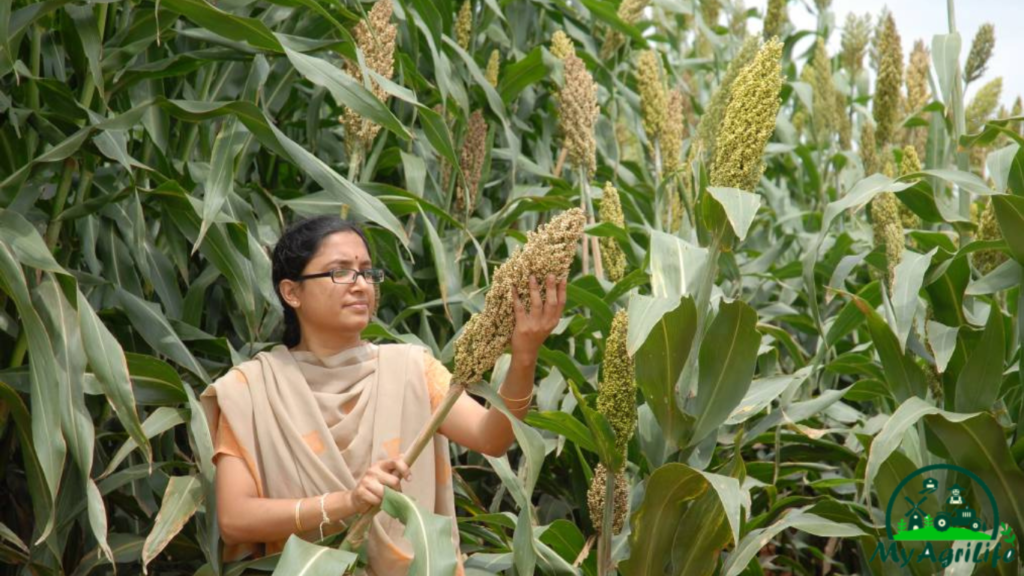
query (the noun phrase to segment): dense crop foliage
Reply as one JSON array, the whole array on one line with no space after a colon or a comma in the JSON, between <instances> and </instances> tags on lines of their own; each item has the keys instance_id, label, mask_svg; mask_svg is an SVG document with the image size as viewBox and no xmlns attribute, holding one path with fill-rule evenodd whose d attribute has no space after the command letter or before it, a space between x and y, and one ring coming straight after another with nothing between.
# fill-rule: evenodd
<instances>
[{"instance_id":1,"label":"dense crop foliage","mask_svg":"<svg viewBox=\"0 0 1024 576\"><path fill-rule=\"evenodd\" d=\"M827 0L798 4L817 13L816 30L798 30L787 16L798 2L595 0L380 0L157 0L0 2L0 559L11 574L137 573L182 574L298 573L312 562L335 574L354 559L346 552L293 541L283 556L224 566L214 510L212 443L197 396L220 373L280 340L282 314L271 284L269 252L289 221L305 215L338 213L367 224L375 260L389 272L369 339L421 343L454 370L458 337L502 281L494 273L541 223L578 206L587 217L585 236L572 263L566 316L541 352L535 409L516 430L517 447L500 459L458 450L453 455L461 545L468 574L626 574L895 573L902 569L871 556L885 536L885 507L901 479L923 465L947 463L969 468L990 486L1006 529L1024 537L1024 372L1021 276L1024 259L1024 157L1020 100L1007 112L1001 80L986 73L997 35L988 25L972 40L939 29L904 54L898 23L890 13L836 20ZM451 555L442 521L418 515L414 504L393 494L384 510L421 529L422 555ZM485 379L500 383L510 358L503 353ZM1018 574L1018 560L981 571ZM926 562L905 569L921 575L943 568ZM470 390L497 403L486 382Z\"/></svg>"}]
</instances>

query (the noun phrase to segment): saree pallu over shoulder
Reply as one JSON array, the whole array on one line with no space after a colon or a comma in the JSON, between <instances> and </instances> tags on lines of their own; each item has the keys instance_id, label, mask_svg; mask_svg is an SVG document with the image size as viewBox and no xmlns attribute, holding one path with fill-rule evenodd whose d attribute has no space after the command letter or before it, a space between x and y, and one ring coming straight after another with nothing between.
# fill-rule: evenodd
<instances>
[{"instance_id":1,"label":"saree pallu over shoulder","mask_svg":"<svg viewBox=\"0 0 1024 576\"><path fill-rule=\"evenodd\" d=\"M270 498L310 497L337 490L351 490L372 463L404 453L431 416L431 403L425 380L423 349L407 344L364 344L324 358L279 345L235 367L245 377L224 376L200 395L213 437L217 439L217 423L223 414L240 447L251 456L260 495ZM452 536L457 548L458 540L447 438L437 433L412 467L412 480L402 484L402 491L426 509L452 518ZM407 574L413 553L411 545L403 535L404 525L385 514L377 514L367 542L368 574L372 576L396 576ZM317 530L299 535L315 541Z\"/></svg>"}]
</instances>

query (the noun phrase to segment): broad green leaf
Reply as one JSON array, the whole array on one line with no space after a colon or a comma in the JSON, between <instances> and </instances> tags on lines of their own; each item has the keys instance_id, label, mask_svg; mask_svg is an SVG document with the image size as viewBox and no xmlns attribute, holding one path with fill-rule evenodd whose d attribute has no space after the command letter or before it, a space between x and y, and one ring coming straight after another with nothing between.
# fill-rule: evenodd
<instances>
[{"instance_id":1,"label":"broad green leaf","mask_svg":"<svg viewBox=\"0 0 1024 576\"><path fill-rule=\"evenodd\" d=\"M572 415L564 412L556 411L547 411L543 412L530 412L524 421L531 426L551 431L563 436L588 451L597 453L597 448L586 425L578 420Z\"/></svg>"},{"instance_id":2,"label":"broad green leaf","mask_svg":"<svg viewBox=\"0 0 1024 576\"><path fill-rule=\"evenodd\" d=\"M696 398L687 407L687 412L694 417L693 432L688 442L691 447L703 440L723 423L744 398L752 380L761 338L756 329L757 314L750 306L740 301L722 304L701 344L699 368L699 382Z\"/></svg>"},{"instance_id":3,"label":"broad green leaf","mask_svg":"<svg viewBox=\"0 0 1024 576\"><path fill-rule=\"evenodd\" d=\"M222 129L218 134L214 143L211 161L211 172L206 184L203 205L202 221L198 235L194 242L193 255L202 243L207 231L220 211L229 194L233 192L235 172L235 160L247 139L248 135L244 128L238 126L234 118L229 118Z\"/></svg>"},{"instance_id":4,"label":"broad green leaf","mask_svg":"<svg viewBox=\"0 0 1024 576\"><path fill-rule=\"evenodd\" d=\"M285 47L285 53L291 63L302 76L317 85L328 89L339 105L349 108L361 116L386 128L405 140L411 136L401 123L388 108L361 84L336 65L319 58L302 54Z\"/></svg>"},{"instance_id":5,"label":"broad green leaf","mask_svg":"<svg viewBox=\"0 0 1024 576\"><path fill-rule=\"evenodd\" d=\"M979 296L993 294L1018 287L1021 283L1022 270L1020 265L1014 259L1008 259L984 276L978 279L972 279L963 294L970 296Z\"/></svg>"},{"instance_id":6,"label":"broad green leaf","mask_svg":"<svg viewBox=\"0 0 1024 576\"><path fill-rule=\"evenodd\" d=\"M858 297L854 296L853 301L858 308L865 316L871 337L882 363L886 378L886 384L890 392L897 401L903 402L912 396L924 396L926 387L926 381L924 373L914 360L902 351L897 338L888 325L867 302Z\"/></svg>"},{"instance_id":7,"label":"broad green leaf","mask_svg":"<svg viewBox=\"0 0 1024 576\"><path fill-rule=\"evenodd\" d=\"M143 572L148 574L148 565L170 542L177 535L203 502L203 494L201 482L198 476L190 475L188 476L171 476L167 485L160 508L155 520L153 528L147 536L143 548L141 557L143 566Z\"/></svg>"},{"instance_id":8,"label":"broad green leaf","mask_svg":"<svg viewBox=\"0 0 1024 576\"><path fill-rule=\"evenodd\" d=\"M1002 382L1005 348L1003 317L998 307L990 309L988 321L981 338L967 356L967 363L960 372L956 386L954 407L957 412L977 412L989 410L997 398Z\"/></svg>"},{"instance_id":9,"label":"broad green leaf","mask_svg":"<svg viewBox=\"0 0 1024 576\"><path fill-rule=\"evenodd\" d=\"M83 379L87 364L77 312L66 298L52 275L48 275L37 290L37 299L49 332L54 353L58 381L52 384L59 386L59 397L61 401L61 424L70 454L86 491L89 524L92 535L105 555L112 557L107 540L107 516L104 502L91 476L95 443L95 431L90 413L85 403Z\"/></svg>"},{"instance_id":10,"label":"broad green leaf","mask_svg":"<svg viewBox=\"0 0 1024 576\"><path fill-rule=\"evenodd\" d=\"M1003 428L991 414L969 415L956 414L941 411L925 416L925 422L928 429L936 435L948 453L950 462L976 473L994 494L1000 514L1000 520L1011 525L1018 538L1024 533L1024 472L1017 464L1007 445Z\"/></svg>"},{"instance_id":11,"label":"broad green leaf","mask_svg":"<svg viewBox=\"0 0 1024 576\"><path fill-rule=\"evenodd\" d=\"M115 562L119 564L137 562L140 558L145 539L133 534L111 533L108 539ZM84 555L82 562L77 567L71 576L86 576L98 568L110 563L108 559L99 554L99 549L95 549Z\"/></svg>"},{"instance_id":12,"label":"broad green leaf","mask_svg":"<svg viewBox=\"0 0 1024 576\"><path fill-rule=\"evenodd\" d=\"M16 260L29 267L54 273L68 274L54 259L43 239L36 230L34 226L21 215L13 211L0 208L0 240L4 241L13 253Z\"/></svg>"},{"instance_id":13,"label":"broad green leaf","mask_svg":"<svg viewBox=\"0 0 1024 576\"><path fill-rule=\"evenodd\" d=\"M33 425L27 408L18 393L0 379L0 399L7 407L10 420L13 420L13 428L20 444L21 457L24 467L34 515L37 520L33 537L44 539L54 525L53 507L54 502L33 438ZM37 521L40 519L46 519L45 523Z\"/></svg>"},{"instance_id":14,"label":"broad green leaf","mask_svg":"<svg viewBox=\"0 0 1024 576\"><path fill-rule=\"evenodd\" d=\"M652 229L650 256L652 295L661 298L667 298L674 301L684 296L696 293L699 282L707 268L708 250L691 244L677 237Z\"/></svg>"},{"instance_id":15,"label":"broad green leaf","mask_svg":"<svg viewBox=\"0 0 1024 576\"><path fill-rule=\"evenodd\" d=\"M185 414L184 410L162 406L152 412L142 424L141 428L148 445L149 439L185 422ZM103 473L99 477L106 477L113 473L131 452L138 448L140 444L133 438L128 438L111 459Z\"/></svg>"},{"instance_id":16,"label":"broad green leaf","mask_svg":"<svg viewBox=\"0 0 1024 576\"><path fill-rule=\"evenodd\" d=\"M652 331L662 320L665 314L677 309L682 301L675 299L654 297L633 293L630 297L628 306L629 322L629 327L627 335L627 351L631 356L635 355L640 348L647 340ZM682 300L690 300L692 306L692 298L686 298Z\"/></svg>"},{"instance_id":17,"label":"broad green leaf","mask_svg":"<svg viewBox=\"0 0 1024 576\"><path fill-rule=\"evenodd\" d=\"M681 411L676 402L676 388L681 374L690 352L697 325L695 304L692 298L683 298L674 309L661 317L651 330L635 354L635 374L637 383L664 434L677 445L685 441L693 429L694 417ZM631 299L629 330L633 330L633 308Z\"/></svg>"},{"instance_id":18,"label":"broad green leaf","mask_svg":"<svg viewBox=\"0 0 1024 576\"><path fill-rule=\"evenodd\" d=\"M526 88L532 86L549 75L549 70L544 61L542 50L538 45L525 56L516 62L506 65L501 69L498 90L504 103L509 105Z\"/></svg>"},{"instance_id":19,"label":"broad green leaf","mask_svg":"<svg viewBox=\"0 0 1024 576\"><path fill-rule=\"evenodd\" d=\"M482 397L504 414L512 424L512 429L524 457L519 465L526 468L519 473L523 479L522 487L526 495L532 494L538 480L546 453L544 447L544 441L540 433L524 423L510 412L495 390L484 384L480 383L468 388L469 392ZM528 500L519 504L524 507L529 504Z\"/></svg>"},{"instance_id":20,"label":"broad green leaf","mask_svg":"<svg viewBox=\"0 0 1024 576\"><path fill-rule=\"evenodd\" d=\"M88 71L101 98L105 101L107 98L105 89L103 72L101 68L102 48L102 43L97 25L97 21L94 14L94 6L90 4L81 6L67 5L65 9L74 22L75 30L81 41L88 63Z\"/></svg>"},{"instance_id":21,"label":"broad green leaf","mask_svg":"<svg viewBox=\"0 0 1024 576\"><path fill-rule=\"evenodd\" d=\"M176 405L187 402L187 396L184 390L184 386L178 373L167 363L154 357L140 354L134 354L129 352L125 354L127 366L135 392L136 402L141 405Z\"/></svg>"},{"instance_id":22,"label":"broad green leaf","mask_svg":"<svg viewBox=\"0 0 1024 576\"><path fill-rule=\"evenodd\" d=\"M669 463L655 470L648 479L642 503L631 516L630 557L619 565L625 574L664 574L664 564L671 558L676 530L690 502L706 493L710 485L699 472L683 464ZM714 551L707 549L699 551L710 556Z\"/></svg>"},{"instance_id":23,"label":"broad green leaf","mask_svg":"<svg viewBox=\"0 0 1024 576\"><path fill-rule=\"evenodd\" d=\"M958 327L950 327L935 321L929 320L926 324L926 331L929 347L933 353L935 358L936 366L939 372L945 372L946 367L955 350Z\"/></svg>"},{"instance_id":24,"label":"broad green leaf","mask_svg":"<svg viewBox=\"0 0 1024 576\"><path fill-rule=\"evenodd\" d=\"M959 66L959 57L961 49L961 38L958 33L954 32L949 34L942 34L933 36L932 43L932 58L944 102L949 106L951 102L954 83L956 79L956 71Z\"/></svg>"},{"instance_id":25,"label":"broad green leaf","mask_svg":"<svg viewBox=\"0 0 1024 576\"><path fill-rule=\"evenodd\" d=\"M159 311L152 308L150 304L136 296L118 287L116 293L121 304L136 330L149 345L159 353L164 355L191 371L207 383L210 379L206 371L174 331L165 317Z\"/></svg>"},{"instance_id":26,"label":"broad green leaf","mask_svg":"<svg viewBox=\"0 0 1024 576\"><path fill-rule=\"evenodd\" d=\"M161 6L179 13L206 29L226 38L240 42L246 42L255 48L276 53L284 53L284 48L274 33L260 19L229 14L202 0L161 0Z\"/></svg>"},{"instance_id":27,"label":"broad green leaf","mask_svg":"<svg viewBox=\"0 0 1024 576\"><path fill-rule=\"evenodd\" d=\"M288 539L273 574L284 576L336 576L343 573L356 562L357 556L351 552L313 544L293 534Z\"/></svg>"},{"instance_id":28,"label":"broad green leaf","mask_svg":"<svg viewBox=\"0 0 1024 576\"><path fill-rule=\"evenodd\" d=\"M990 196L996 194L981 178L972 173L951 169L933 169L921 171L921 174L932 176L942 179L975 194ZM907 178L912 177L911 175L907 175L902 178Z\"/></svg>"},{"instance_id":29,"label":"broad green leaf","mask_svg":"<svg viewBox=\"0 0 1024 576\"><path fill-rule=\"evenodd\" d=\"M36 311L29 294L24 275L11 250L5 241L0 240L0 287L13 301L21 318L27 338L32 391L30 396L32 440L49 493L49 500L54 502L62 475L67 446L61 430L60 396L55 383L59 382L56 366L56 360L45 325ZM43 539L53 527L52 510L46 510L50 514L38 538Z\"/></svg>"},{"instance_id":30,"label":"broad green leaf","mask_svg":"<svg viewBox=\"0 0 1024 576\"><path fill-rule=\"evenodd\" d=\"M734 188L708 187L707 191L723 208L735 234L740 241L744 240L761 204L761 198L757 194Z\"/></svg>"},{"instance_id":31,"label":"broad green leaf","mask_svg":"<svg viewBox=\"0 0 1024 576\"><path fill-rule=\"evenodd\" d=\"M899 448L903 441L905 433L912 428L925 416L933 414L942 414L944 418L951 419L955 422L960 422L975 415L972 414L958 414L946 412L915 396L905 400L890 417L871 443L871 448L865 471L864 486L872 486L882 464Z\"/></svg>"},{"instance_id":32,"label":"broad green leaf","mask_svg":"<svg viewBox=\"0 0 1024 576\"><path fill-rule=\"evenodd\" d=\"M420 207L420 213L430 247L437 276L441 299L443 304L446 317L451 319L451 314L449 309L448 292L448 283L449 279L455 272L449 260L449 253L437 232L436 229L422 209Z\"/></svg>"},{"instance_id":33,"label":"broad green leaf","mask_svg":"<svg viewBox=\"0 0 1024 576\"><path fill-rule=\"evenodd\" d=\"M366 193L297 143L290 139L271 123L269 127L287 153L298 166L322 187L350 206L352 214L374 222L390 231L404 244L408 244L408 238L401 224L380 200Z\"/></svg>"},{"instance_id":34,"label":"broad green leaf","mask_svg":"<svg viewBox=\"0 0 1024 576\"><path fill-rule=\"evenodd\" d=\"M406 528L404 534L413 546L414 557L408 573L412 576L451 576L455 571L458 562L453 535L453 519L427 511L408 496L385 487L385 495L381 506L383 511L402 522ZM297 574L302 572L282 572L282 574Z\"/></svg>"},{"instance_id":35,"label":"broad green leaf","mask_svg":"<svg viewBox=\"0 0 1024 576\"><path fill-rule=\"evenodd\" d=\"M1006 193L1011 171L1014 168L1016 157L1021 148L1015 141L1004 147L989 153L986 159L986 165L996 187L996 192L1000 194Z\"/></svg>"},{"instance_id":36,"label":"broad green leaf","mask_svg":"<svg viewBox=\"0 0 1024 576\"><path fill-rule=\"evenodd\" d=\"M83 294L78 291L78 318L81 328L82 342L91 368L105 396L129 435L142 449L146 461L152 461L152 450L143 431L135 404L135 399L126 358L121 346L114 336L100 320Z\"/></svg>"},{"instance_id":37,"label":"broad green leaf","mask_svg":"<svg viewBox=\"0 0 1024 576\"><path fill-rule=\"evenodd\" d=\"M730 542L730 527L717 494L708 490L694 500L683 512L676 527L671 550L671 568L669 573L678 576L701 576L713 573L718 562L719 554Z\"/></svg>"},{"instance_id":38,"label":"broad green leaf","mask_svg":"<svg viewBox=\"0 0 1024 576\"><path fill-rule=\"evenodd\" d=\"M625 457L616 447L615 434L605 416L589 406L573 381L568 382L592 436L601 462L610 470L620 471Z\"/></svg>"},{"instance_id":39,"label":"broad green leaf","mask_svg":"<svg viewBox=\"0 0 1024 576\"><path fill-rule=\"evenodd\" d=\"M783 374L766 378L753 380L747 393L724 423L733 425L741 423L760 413L785 391L802 383L811 375L811 367L807 366L791 374Z\"/></svg>"},{"instance_id":40,"label":"broad green leaf","mask_svg":"<svg viewBox=\"0 0 1024 576\"><path fill-rule=\"evenodd\" d=\"M828 204L825 209L820 230L802 259L802 275L810 297L809 303L812 316L820 327L821 321L814 272L814 268L818 261L819 252L825 241L832 223L836 217L848 210L854 212L867 205L876 195L886 191L898 192L910 187L912 183L899 183L880 174L874 174L859 181L841 198Z\"/></svg>"},{"instance_id":41,"label":"broad green leaf","mask_svg":"<svg viewBox=\"0 0 1024 576\"><path fill-rule=\"evenodd\" d=\"M999 227L1011 253L1018 263L1024 265L1024 196L996 195L992 199Z\"/></svg>"},{"instance_id":42,"label":"broad green leaf","mask_svg":"<svg viewBox=\"0 0 1024 576\"><path fill-rule=\"evenodd\" d=\"M865 534L861 529L852 524L835 522L798 509L790 512L778 521L764 528L758 528L747 533L730 554L722 568L722 573L726 576L737 576L745 570L748 564L762 548L768 544L776 535L786 529L793 528L820 537L835 537L846 538L860 536Z\"/></svg>"},{"instance_id":43,"label":"broad green leaf","mask_svg":"<svg viewBox=\"0 0 1024 576\"><path fill-rule=\"evenodd\" d=\"M922 255L909 250L905 251L895 269L895 278L893 286L892 302L896 324L895 329L902 352L906 350L906 342L911 330L914 318L918 305L918 294L923 284L924 278L937 248L933 248L930 252Z\"/></svg>"}]
</instances>

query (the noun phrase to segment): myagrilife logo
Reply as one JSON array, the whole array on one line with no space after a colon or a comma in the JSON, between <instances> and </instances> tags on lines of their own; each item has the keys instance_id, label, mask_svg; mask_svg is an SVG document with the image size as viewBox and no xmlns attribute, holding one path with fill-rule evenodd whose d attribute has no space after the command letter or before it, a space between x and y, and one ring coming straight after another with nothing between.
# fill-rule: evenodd
<instances>
[{"instance_id":1,"label":"myagrilife logo","mask_svg":"<svg viewBox=\"0 0 1024 576\"><path fill-rule=\"evenodd\" d=\"M999 562L1013 563L1017 554L1017 539L1011 527L1005 523L1000 524L998 507L990 489L976 474L957 465L938 464L920 468L903 479L892 493L886 511L886 528L889 542L879 541L871 558L906 565L912 562L935 562L947 567L954 563L989 564L995 568Z\"/></svg>"}]
</instances>

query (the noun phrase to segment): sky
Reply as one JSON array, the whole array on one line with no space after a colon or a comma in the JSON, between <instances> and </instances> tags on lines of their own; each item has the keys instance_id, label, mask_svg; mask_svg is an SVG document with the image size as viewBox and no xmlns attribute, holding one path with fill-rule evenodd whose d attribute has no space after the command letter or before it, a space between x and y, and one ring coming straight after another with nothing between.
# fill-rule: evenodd
<instances>
[{"instance_id":1,"label":"sky","mask_svg":"<svg viewBox=\"0 0 1024 576\"><path fill-rule=\"evenodd\" d=\"M1024 22L1024 0L955 0L956 27L962 38L961 59L963 65L976 31L983 23L990 22L995 25L996 42L993 56L983 77L970 85L967 95L968 102L976 90L988 81L998 76L1003 77L1003 89L1001 101L1009 109L1017 95L1024 95L1024 75L1021 71L1020 59L1024 56L1024 36L1014 30ZM847 14L852 11L858 14L870 13L875 19L886 5L894 15L904 48L904 57L908 57L915 40L923 39L930 48L933 35L949 33L946 0L833 0L832 9L836 16L837 32L832 35L829 47L832 54L839 52L840 34L837 30L842 27ZM817 18L807 9L814 6L814 1L800 0L789 4L790 19L797 28L815 30ZM763 10L767 0L758 2L747 2L747 6L758 5Z\"/></svg>"}]
</instances>

